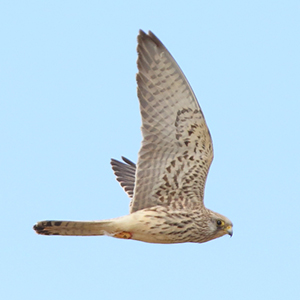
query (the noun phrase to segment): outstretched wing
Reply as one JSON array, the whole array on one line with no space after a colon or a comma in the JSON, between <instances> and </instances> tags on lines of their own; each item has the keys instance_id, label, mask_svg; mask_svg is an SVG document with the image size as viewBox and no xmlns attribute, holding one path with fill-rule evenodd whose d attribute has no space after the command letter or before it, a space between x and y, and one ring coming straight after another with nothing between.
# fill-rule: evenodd
<instances>
[{"instance_id":1,"label":"outstretched wing","mask_svg":"<svg viewBox=\"0 0 300 300\"><path fill-rule=\"evenodd\" d=\"M195 208L203 205L204 188L209 168L213 158L213 149L211 137L204 118L202 111L190 86L182 71L166 48L151 31L148 35L141 30L138 37L138 59L137 63L139 71L137 75L138 95L142 120L142 131L143 139L137 162L136 178L131 212L156 205L171 206L179 208L186 207Z\"/></svg>"},{"instance_id":2,"label":"outstretched wing","mask_svg":"<svg viewBox=\"0 0 300 300\"><path fill-rule=\"evenodd\" d=\"M125 163L119 161L114 159L111 159L111 165L117 180L128 195L132 199L133 195L135 180L136 165L131 161L128 159L124 157L122 157L122 159Z\"/></svg>"}]
</instances>

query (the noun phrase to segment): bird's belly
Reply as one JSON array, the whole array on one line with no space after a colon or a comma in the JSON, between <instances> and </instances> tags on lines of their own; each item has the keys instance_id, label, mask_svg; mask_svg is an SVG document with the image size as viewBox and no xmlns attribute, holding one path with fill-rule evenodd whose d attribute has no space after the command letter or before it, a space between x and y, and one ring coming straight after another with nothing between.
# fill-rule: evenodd
<instances>
[{"instance_id":1,"label":"bird's belly","mask_svg":"<svg viewBox=\"0 0 300 300\"><path fill-rule=\"evenodd\" d=\"M186 224L176 221L173 216L171 217L166 213L164 208L159 207L159 209L154 211L147 209L136 212L118 219L118 229L114 232L113 236L117 238L130 239L152 243L170 244L173 243L183 243L191 240L190 239L191 235L195 229L192 222Z\"/></svg>"}]
</instances>

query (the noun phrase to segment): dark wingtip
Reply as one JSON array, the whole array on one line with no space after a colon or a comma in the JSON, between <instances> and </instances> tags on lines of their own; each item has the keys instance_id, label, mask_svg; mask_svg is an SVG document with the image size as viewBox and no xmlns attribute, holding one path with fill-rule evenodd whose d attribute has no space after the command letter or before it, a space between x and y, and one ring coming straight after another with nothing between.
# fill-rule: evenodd
<instances>
[{"instance_id":1,"label":"dark wingtip","mask_svg":"<svg viewBox=\"0 0 300 300\"><path fill-rule=\"evenodd\" d=\"M163 46L162 42L161 42L153 32L149 30L147 35L144 31L140 29L139 31L138 38L137 36L138 43L142 42L144 40L148 40L146 39L151 40L155 43L157 47Z\"/></svg>"},{"instance_id":2,"label":"dark wingtip","mask_svg":"<svg viewBox=\"0 0 300 300\"><path fill-rule=\"evenodd\" d=\"M139 31L139 35L137 35L142 37L146 35L147 35L141 28Z\"/></svg>"},{"instance_id":3,"label":"dark wingtip","mask_svg":"<svg viewBox=\"0 0 300 300\"><path fill-rule=\"evenodd\" d=\"M127 158L122 156L121 155L122 160L129 165L133 166L135 169L136 165L136 164Z\"/></svg>"},{"instance_id":4,"label":"dark wingtip","mask_svg":"<svg viewBox=\"0 0 300 300\"><path fill-rule=\"evenodd\" d=\"M121 155L122 160L127 164L135 168L136 168L136 164L127 158L122 156ZM114 171L115 165L121 164L125 164L122 162L112 158L110 163Z\"/></svg>"}]
</instances>

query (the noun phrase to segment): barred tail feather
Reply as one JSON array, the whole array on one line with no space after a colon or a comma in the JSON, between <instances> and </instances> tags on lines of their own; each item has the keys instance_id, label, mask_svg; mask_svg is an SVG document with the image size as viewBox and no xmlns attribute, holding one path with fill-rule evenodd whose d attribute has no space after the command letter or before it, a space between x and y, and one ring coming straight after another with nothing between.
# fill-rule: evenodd
<instances>
[{"instance_id":1,"label":"barred tail feather","mask_svg":"<svg viewBox=\"0 0 300 300\"><path fill-rule=\"evenodd\" d=\"M102 235L106 234L105 227L112 223L109 221L40 221L33 226L33 228L38 234L45 235L53 235L74 236L89 236Z\"/></svg>"}]
</instances>

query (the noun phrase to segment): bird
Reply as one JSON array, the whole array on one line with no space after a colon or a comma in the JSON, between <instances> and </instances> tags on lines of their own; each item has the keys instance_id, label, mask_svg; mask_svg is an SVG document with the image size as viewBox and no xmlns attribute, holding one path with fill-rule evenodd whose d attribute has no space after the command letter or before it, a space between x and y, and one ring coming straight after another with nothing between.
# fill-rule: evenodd
<instances>
[{"instance_id":1,"label":"bird","mask_svg":"<svg viewBox=\"0 0 300 300\"><path fill-rule=\"evenodd\" d=\"M160 40L150 31L146 33L140 29L137 39L138 43L137 48L138 57L137 62L138 72L136 76L137 86L137 92L142 122L142 143L138 155L137 165L123 156L121 161L111 159L111 165L117 180L130 198L130 211L128 215L110 219L91 221L57 221L47 220L36 223L33 228L38 234L45 235L80 236L99 236L104 235L122 239L129 239L151 243L168 244L191 242L192 243L203 243L227 235L233 236L232 222L226 217L205 207L204 202L204 192L206 180L213 157L213 145L211 135L206 123L203 113L192 89L184 74L170 53Z\"/></svg>"}]
</instances>

